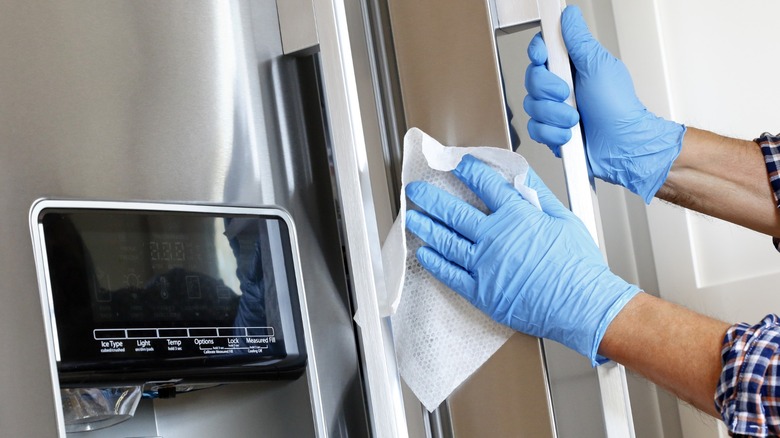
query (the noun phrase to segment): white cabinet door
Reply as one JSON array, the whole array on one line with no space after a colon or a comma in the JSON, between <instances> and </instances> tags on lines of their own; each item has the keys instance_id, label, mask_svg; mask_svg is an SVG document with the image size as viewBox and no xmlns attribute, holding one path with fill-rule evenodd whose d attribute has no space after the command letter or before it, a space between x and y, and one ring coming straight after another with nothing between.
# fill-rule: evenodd
<instances>
[{"instance_id":1,"label":"white cabinet door","mask_svg":"<svg viewBox=\"0 0 780 438\"><path fill-rule=\"evenodd\" d=\"M769 26L760 26L761 22L780 13L780 2L760 1L737 4L721 0L612 0L619 43L622 57L632 74L639 98L655 113L692 126L743 139L752 139L764 131L780 132L780 112L774 107L780 93L775 74L780 66L777 45L779 37ZM730 322L745 321L755 325L765 314L780 311L780 294L775 292L780 280L780 256L771 245L771 239L740 227L655 201L648 208L648 220L661 297L697 311ZM721 425L702 414L681 405L681 417L685 438L709 437L726 435Z\"/></svg>"}]
</instances>

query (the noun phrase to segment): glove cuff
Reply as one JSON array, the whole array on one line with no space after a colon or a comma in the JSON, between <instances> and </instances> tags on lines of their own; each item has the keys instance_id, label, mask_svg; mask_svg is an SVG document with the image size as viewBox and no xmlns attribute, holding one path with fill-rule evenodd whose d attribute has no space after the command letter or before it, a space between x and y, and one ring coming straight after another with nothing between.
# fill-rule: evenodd
<instances>
[{"instance_id":1,"label":"glove cuff","mask_svg":"<svg viewBox=\"0 0 780 438\"><path fill-rule=\"evenodd\" d=\"M592 366L597 366L608 361L608 359L598 355L598 349L606 331L610 324L630 300L634 298L638 293L642 292L638 286L631 284L614 275L612 284L604 284L603 286L608 287L612 290L617 291L611 304L606 310L597 327L592 340L589 353L587 356L591 361Z\"/></svg>"},{"instance_id":2,"label":"glove cuff","mask_svg":"<svg viewBox=\"0 0 780 438\"><path fill-rule=\"evenodd\" d=\"M649 204L666 181L674 162L680 154L682 147L683 138L687 130L687 126L663 119L659 120L665 124L671 125L666 128L664 135L659 138L652 140L664 144L654 155L652 159L664 164L663 166L655 172L636 182L634 192L643 198L645 203Z\"/></svg>"}]
</instances>

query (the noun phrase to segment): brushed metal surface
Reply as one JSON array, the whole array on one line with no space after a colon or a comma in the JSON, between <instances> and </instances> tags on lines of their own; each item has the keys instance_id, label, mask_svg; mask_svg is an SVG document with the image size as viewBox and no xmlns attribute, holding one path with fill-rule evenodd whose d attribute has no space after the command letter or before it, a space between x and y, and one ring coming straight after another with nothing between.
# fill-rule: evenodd
<instances>
[{"instance_id":1,"label":"brushed metal surface","mask_svg":"<svg viewBox=\"0 0 780 438\"><path fill-rule=\"evenodd\" d=\"M481 145L509 148L510 143L507 118L495 45L495 38L489 3L484 0L461 1L456 7L445 0L416 1L412 0L389 0L393 33L407 125L418 127L445 144L466 146ZM448 400L455 437L480 436L488 431L495 436L517 436L550 437L554 436L545 372L538 339L517 333L492 358Z\"/></svg>"},{"instance_id":2,"label":"brushed metal surface","mask_svg":"<svg viewBox=\"0 0 780 438\"><path fill-rule=\"evenodd\" d=\"M312 0L277 0L277 5L283 50L285 54L289 54L301 52L307 52L315 50L318 44L318 40Z\"/></svg>"},{"instance_id":3,"label":"brushed metal surface","mask_svg":"<svg viewBox=\"0 0 780 438\"><path fill-rule=\"evenodd\" d=\"M440 0L417 2L406 0L388 0L407 126L420 128L444 144L465 146L482 145L509 147L509 137L497 59L495 52L493 29L487 1L481 0L469 0L458 3L457 7Z\"/></svg>"},{"instance_id":4,"label":"brushed metal surface","mask_svg":"<svg viewBox=\"0 0 780 438\"><path fill-rule=\"evenodd\" d=\"M488 430L491 436L502 437L540 437L555 436L552 424L552 415L547 397L547 381L540 374L543 370L543 360L539 352L539 340L517 332L503 347L448 400L450 415L455 438L460 438L481 436Z\"/></svg>"},{"instance_id":5,"label":"brushed metal surface","mask_svg":"<svg viewBox=\"0 0 780 438\"><path fill-rule=\"evenodd\" d=\"M497 29L508 30L515 27L524 25L530 22L538 22L540 18L538 0L493 0L495 7Z\"/></svg>"},{"instance_id":6,"label":"brushed metal surface","mask_svg":"<svg viewBox=\"0 0 780 438\"><path fill-rule=\"evenodd\" d=\"M117 200L174 201L250 205L277 204L287 209L296 221L316 352L320 364L323 413L331 436L365 436L367 432L355 343L330 185L327 157L324 147L316 84L307 61L280 57L282 52L275 1L99 1L62 2L10 0L0 16L0 196L2 263L0 267L0 331L0 392L7 398L0 409L3 436L56 436L54 401L26 214L38 197ZM240 436L250 430L283 430L291 424L299 437L314 434L307 384L300 383L229 385L210 395L208 391L167 401L158 418L165 436L205 436L200 424L209 414L224 436ZM233 412L244 412L249 399L259 408L237 422Z\"/></svg>"}]
</instances>

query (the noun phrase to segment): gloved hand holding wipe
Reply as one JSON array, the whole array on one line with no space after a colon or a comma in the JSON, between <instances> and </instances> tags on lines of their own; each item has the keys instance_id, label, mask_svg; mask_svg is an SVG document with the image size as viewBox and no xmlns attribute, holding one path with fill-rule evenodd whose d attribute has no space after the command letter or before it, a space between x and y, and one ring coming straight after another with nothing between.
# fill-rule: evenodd
<instances>
[{"instance_id":1,"label":"gloved hand holding wipe","mask_svg":"<svg viewBox=\"0 0 780 438\"><path fill-rule=\"evenodd\" d=\"M563 39L575 68L574 77L576 98L586 140L586 152L592 173L605 181L622 186L641 196L648 204L666 179L674 161L680 153L686 128L680 124L655 116L636 97L632 80L624 64L612 55L590 34L578 7L569 6L563 11L561 19ZM526 73L525 82L528 93L524 102L524 108L531 118L527 127L531 138L548 146L560 158L559 147L570 139L570 129L578 122L577 111L563 101L569 96L568 85L546 68L547 50L541 35L536 35L528 47L528 55L531 61Z\"/></svg>"},{"instance_id":2,"label":"gloved hand holding wipe","mask_svg":"<svg viewBox=\"0 0 780 438\"><path fill-rule=\"evenodd\" d=\"M502 176L474 157L466 154L453 173L482 200L492 213L486 214L444 191L426 183L417 182L408 184L406 192L409 199L425 212L408 211L406 227L430 246L420 248L416 254L420 263L438 279L495 320L521 332L554 340L575 350L597 364L597 350L607 327L624 306L639 292L639 288L626 282L610 272L585 226L560 203L533 171L529 171L527 185L537 191L542 211L533 206Z\"/></svg>"}]
</instances>

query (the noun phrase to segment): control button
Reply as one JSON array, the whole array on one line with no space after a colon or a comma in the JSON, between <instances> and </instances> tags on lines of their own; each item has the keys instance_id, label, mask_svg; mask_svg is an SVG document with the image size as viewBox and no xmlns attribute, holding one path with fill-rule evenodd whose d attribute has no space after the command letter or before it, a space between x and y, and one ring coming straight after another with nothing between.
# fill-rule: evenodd
<instances>
[{"instance_id":1,"label":"control button","mask_svg":"<svg viewBox=\"0 0 780 438\"><path fill-rule=\"evenodd\" d=\"M156 329L127 329L127 337L132 339L139 338L157 338L158 334Z\"/></svg>"},{"instance_id":2,"label":"control button","mask_svg":"<svg viewBox=\"0 0 780 438\"><path fill-rule=\"evenodd\" d=\"M164 338L176 338L180 337L184 338L188 337L188 333L187 329L179 329L162 328L158 329L159 337Z\"/></svg>"},{"instance_id":3,"label":"control button","mask_svg":"<svg viewBox=\"0 0 780 438\"><path fill-rule=\"evenodd\" d=\"M246 336L246 329L243 327L232 327L228 328L218 328L218 332L220 337L230 337L237 336L241 337Z\"/></svg>"},{"instance_id":4,"label":"control button","mask_svg":"<svg viewBox=\"0 0 780 438\"><path fill-rule=\"evenodd\" d=\"M189 337L217 337L217 328L189 328Z\"/></svg>"},{"instance_id":5,"label":"control button","mask_svg":"<svg viewBox=\"0 0 780 438\"><path fill-rule=\"evenodd\" d=\"M94 339L126 339L126 334L125 330L117 329L95 329L93 332Z\"/></svg>"},{"instance_id":6,"label":"control button","mask_svg":"<svg viewBox=\"0 0 780 438\"><path fill-rule=\"evenodd\" d=\"M247 327L247 336L274 336L274 331L273 327Z\"/></svg>"}]
</instances>

